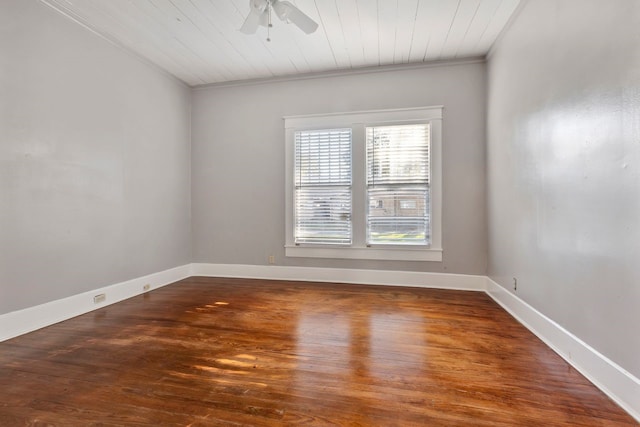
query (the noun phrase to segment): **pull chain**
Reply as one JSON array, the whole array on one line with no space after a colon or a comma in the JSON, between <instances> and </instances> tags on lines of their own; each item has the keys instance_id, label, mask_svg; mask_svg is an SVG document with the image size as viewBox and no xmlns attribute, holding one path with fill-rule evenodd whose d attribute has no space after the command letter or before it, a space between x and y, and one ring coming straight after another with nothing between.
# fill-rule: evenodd
<instances>
[{"instance_id":1,"label":"pull chain","mask_svg":"<svg viewBox=\"0 0 640 427\"><path fill-rule=\"evenodd\" d=\"M270 30L272 27L272 7L271 0L267 0L268 13L268 17L267 36L267 42L271 42L270 34Z\"/></svg>"}]
</instances>

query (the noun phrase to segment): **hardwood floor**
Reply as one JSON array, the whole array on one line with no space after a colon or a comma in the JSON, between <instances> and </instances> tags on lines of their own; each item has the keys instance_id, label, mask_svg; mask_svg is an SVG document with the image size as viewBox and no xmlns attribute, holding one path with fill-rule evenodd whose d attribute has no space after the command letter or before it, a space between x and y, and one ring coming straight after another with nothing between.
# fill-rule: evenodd
<instances>
[{"instance_id":1,"label":"hardwood floor","mask_svg":"<svg viewBox=\"0 0 640 427\"><path fill-rule=\"evenodd\" d=\"M37 425L83 426L148 425L204 426L215 425L485 426L570 426L639 425L616 405L483 293L409 288L230 279L192 278L0 344L0 426Z\"/></svg>"}]
</instances>

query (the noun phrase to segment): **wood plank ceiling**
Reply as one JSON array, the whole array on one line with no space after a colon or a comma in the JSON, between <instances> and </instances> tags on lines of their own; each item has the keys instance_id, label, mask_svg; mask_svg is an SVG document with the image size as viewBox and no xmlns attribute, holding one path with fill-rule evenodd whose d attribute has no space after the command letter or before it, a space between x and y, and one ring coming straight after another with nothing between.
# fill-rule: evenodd
<instances>
[{"instance_id":1,"label":"wood plank ceiling","mask_svg":"<svg viewBox=\"0 0 640 427\"><path fill-rule=\"evenodd\" d=\"M250 10L250 0L40 0L108 39L150 61L191 86L225 82L389 65L426 62L485 56L521 0L290 0L295 5L319 24L318 30L309 36L293 25L274 19L270 43L266 39L266 29L261 26L253 36L238 31Z\"/></svg>"}]
</instances>

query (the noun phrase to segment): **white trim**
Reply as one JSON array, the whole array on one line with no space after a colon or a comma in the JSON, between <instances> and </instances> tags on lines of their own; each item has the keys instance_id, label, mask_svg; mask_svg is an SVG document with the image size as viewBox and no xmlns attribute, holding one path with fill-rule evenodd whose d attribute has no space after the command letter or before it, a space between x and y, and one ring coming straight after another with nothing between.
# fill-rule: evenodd
<instances>
[{"instance_id":1,"label":"white trim","mask_svg":"<svg viewBox=\"0 0 640 427\"><path fill-rule=\"evenodd\" d=\"M314 128L348 126L355 124L365 124L370 125L380 123L426 122L426 121L442 119L444 106L442 105L435 105L426 107L414 107L391 109L370 110L339 112L319 113L300 115L283 116L285 123L285 129Z\"/></svg>"},{"instance_id":2,"label":"white trim","mask_svg":"<svg viewBox=\"0 0 640 427\"><path fill-rule=\"evenodd\" d=\"M0 315L0 342L42 328L132 297L144 293L143 286L149 284L151 290L167 285L191 276L191 265L187 264L160 272L136 278L126 281L46 303L20 310ZM94 295L105 294L106 298L104 302L94 304Z\"/></svg>"},{"instance_id":3,"label":"white trim","mask_svg":"<svg viewBox=\"0 0 640 427\"><path fill-rule=\"evenodd\" d=\"M509 31L521 14L526 4L530 0L519 0L519 3L505 24L492 44L489 50L485 56L485 60L488 62L492 57L498 46L501 42L507 32Z\"/></svg>"},{"instance_id":4,"label":"white trim","mask_svg":"<svg viewBox=\"0 0 640 427\"><path fill-rule=\"evenodd\" d=\"M608 396L640 423L640 380L577 337L518 297L487 277L486 282L486 293L522 324Z\"/></svg>"},{"instance_id":5,"label":"white trim","mask_svg":"<svg viewBox=\"0 0 640 427\"><path fill-rule=\"evenodd\" d=\"M391 260L420 261L429 261L442 262L442 249L416 248L395 248L391 249L379 247L357 248L359 247L332 247L292 246L286 245L284 254L288 257L298 257L350 259Z\"/></svg>"},{"instance_id":6,"label":"white trim","mask_svg":"<svg viewBox=\"0 0 640 427\"><path fill-rule=\"evenodd\" d=\"M120 50L124 53L130 56L161 73L166 77L168 77L186 89L190 89L192 87L179 78L157 64L153 62L144 56L127 47L115 38L93 27L84 19L70 9L65 7L61 4L55 3L50 0L39 0L43 5L47 6L63 16L69 19Z\"/></svg>"},{"instance_id":7,"label":"white trim","mask_svg":"<svg viewBox=\"0 0 640 427\"><path fill-rule=\"evenodd\" d=\"M401 271L357 269L324 268L284 266L225 264L215 264L197 263L192 265L193 276L222 277L251 278L273 280L285 280L361 284L395 286L477 291L484 291L485 283L485 276L456 274Z\"/></svg>"},{"instance_id":8,"label":"white trim","mask_svg":"<svg viewBox=\"0 0 640 427\"><path fill-rule=\"evenodd\" d=\"M438 67L443 67L473 64L482 64L486 62L484 56L461 59L432 61L426 62L397 64L346 69L342 69L307 73L291 74L278 76L266 77L210 83L192 86L192 90L204 90L228 87L249 86L293 81L329 78L334 77L363 75L377 73L426 69Z\"/></svg>"}]
</instances>

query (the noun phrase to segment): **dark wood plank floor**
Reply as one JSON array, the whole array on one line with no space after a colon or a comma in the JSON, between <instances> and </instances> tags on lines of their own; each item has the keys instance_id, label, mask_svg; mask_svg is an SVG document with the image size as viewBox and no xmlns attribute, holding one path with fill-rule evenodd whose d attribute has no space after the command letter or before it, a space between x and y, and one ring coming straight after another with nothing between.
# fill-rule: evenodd
<instances>
[{"instance_id":1,"label":"dark wood plank floor","mask_svg":"<svg viewBox=\"0 0 640 427\"><path fill-rule=\"evenodd\" d=\"M571 426L636 425L633 419L482 293L424 289L230 279L192 278L0 344L0 425L159 425L194 426L223 425L465 426Z\"/></svg>"}]
</instances>

